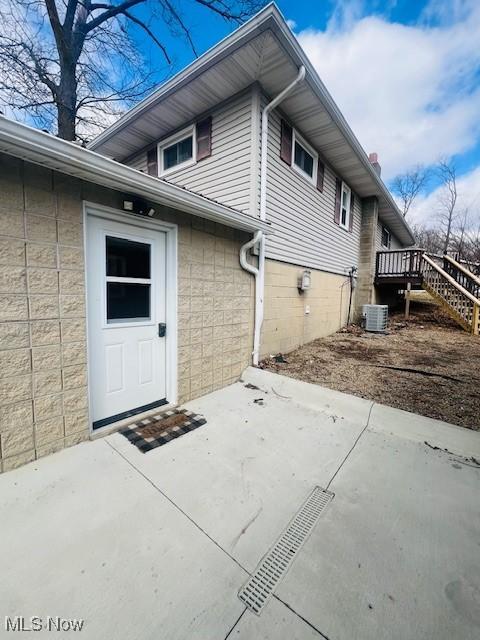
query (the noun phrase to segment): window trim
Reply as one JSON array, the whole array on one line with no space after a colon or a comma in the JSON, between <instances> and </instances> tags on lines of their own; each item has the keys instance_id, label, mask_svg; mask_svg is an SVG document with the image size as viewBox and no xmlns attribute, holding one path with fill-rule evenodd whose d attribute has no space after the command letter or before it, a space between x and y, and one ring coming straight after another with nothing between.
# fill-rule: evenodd
<instances>
[{"instance_id":1,"label":"window trim","mask_svg":"<svg viewBox=\"0 0 480 640\"><path fill-rule=\"evenodd\" d=\"M387 249L391 249L391 241L392 235L388 227L382 224L381 233L381 246ZM385 231L388 235L388 240L387 244L383 244L383 235Z\"/></svg>"},{"instance_id":2,"label":"window trim","mask_svg":"<svg viewBox=\"0 0 480 640\"><path fill-rule=\"evenodd\" d=\"M351 210L351 206L352 190L343 180L340 193L340 207L339 226L344 229L348 231L350 230L350 219L352 214ZM343 198L343 194L344 188L348 192L348 196L347 213L346 217L345 224L342 224L342 218Z\"/></svg>"},{"instance_id":3,"label":"window trim","mask_svg":"<svg viewBox=\"0 0 480 640\"><path fill-rule=\"evenodd\" d=\"M173 173L187 167L195 165L197 162L196 127L195 122L193 124L185 128L173 135L159 142L157 146L159 176L162 177ZM173 166L168 169L164 169L164 150L168 147L192 136L192 158Z\"/></svg>"},{"instance_id":4,"label":"window trim","mask_svg":"<svg viewBox=\"0 0 480 640\"><path fill-rule=\"evenodd\" d=\"M297 131L293 126L292 129L292 145L291 166L296 172L307 180L316 187L317 182L318 162L318 154L305 140ZM307 152L313 157L313 172L311 176L295 163L295 146L297 142Z\"/></svg>"}]
</instances>

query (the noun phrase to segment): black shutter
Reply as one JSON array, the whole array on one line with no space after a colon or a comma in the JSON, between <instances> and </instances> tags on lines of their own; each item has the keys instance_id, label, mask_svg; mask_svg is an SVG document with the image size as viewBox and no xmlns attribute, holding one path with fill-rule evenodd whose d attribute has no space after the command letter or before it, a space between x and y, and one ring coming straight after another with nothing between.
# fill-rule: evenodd
<instances>
[{"instance_id":1,"label":"black shutter","mask_svg":"<svg viewBox=\"0 0 480 640\"><path fill-rule=\"evenodd\" d=\"M349 232L352 232L353 228L354 214L354 195L351 191L350 203L350 207L349 226Z\"/></svg>"},{"instance_id":2,"label":"black shutter","mask_svg":"<svg viewBox=\"0 0 480 640\"><path fill-rule=\"evenodd\" d=\"M158 176L158 157L157 146L156 148L150 149L147 153L147 170L148 174L154 176Z\"/></svg>"},{"instance_id":3,"label":"black shutter","mask_svg":"<svg viewBox=\"0 0 480 640\"><path fill-rule=\"evenodd\" d=\"M293 164L292 163L292 147L293 131L291 126L287 122L282 119L281 122L281 138L280 155L281 159L289 165Z\"/></svg>"},{"instance_id":4,"label":"black shutter","mask_svg":"<svg viewBox=\"0 0 480 640\"><path fill-rule=\"evenodd\" d=\"M323 162L319 159L318 161L317 176L317 189L321 192L323 192L324 184L324 177L325 167Z\"/></svg>"},{"instance_id":5,"label":"black shutter","mask_svg":"<svg viewBox=\"0 0 480 640\"><path fill-rule=\"evenodd\" d=\"M341 201L342 181L338 178L336 178L336 186L335 201L334 218L334 222L339 225L340 223L340 215Z\"/></svg>"},{"instance_id":6,"label":"black shutter","mask_svg":"<svg viewBox=\"0 0 480 640\"><path fill-rule=\"evenodd\" d=\"M196 128L197 157L197 161L211 156L212 152L211 138L212 134L212 117L210 116L205 119L197 123Z\"/></svg>"}]
</instances>

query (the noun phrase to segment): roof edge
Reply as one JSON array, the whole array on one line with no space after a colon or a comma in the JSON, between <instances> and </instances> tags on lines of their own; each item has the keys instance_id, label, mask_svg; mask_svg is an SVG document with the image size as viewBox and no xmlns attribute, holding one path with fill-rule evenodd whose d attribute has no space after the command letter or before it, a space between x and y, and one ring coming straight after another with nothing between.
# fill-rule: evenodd
<instances>
[{"instance_id":1,"label":"roof edge","mask_svg":"<svg viewBox=\"0 0 480 640\"><path fill-rule=\"evenodd\" d=\"M149 109L158 101L162 100L170 93L176 90L183 82L189 82L192 78L208 69L228 49L238 48L244 40L249 39L258 29L259 33L267 27L268 20L275 16L283 17L274 2L270 2L256 14L235 30L223 38L200 56L163 83L159 87L124 114L114 123L88 143L86 147L94 150L106 142L118 131L122 129L130 122Z\"/></svg>"},{"instance_id":2,"label":"roof edge","mask_svg":"<svg viewBox=\"0 0 480 640\"><path fill-rule=\"evenodd\" d=\"M220 58L240 46L246 40L270 27L281 41L287 55L289 55L297 66L304 65L307 71L305 80L312 88L364 167L376 187L377 192L371 194L383 199L395 214L405 234L401 241L414 244L415 238L412 230L404 218L388 188L372 166L365 151L291 30L275 2L271 2L246 22L168 80L151 94L126 113L91 142L87 147L93 150L98 148L139 116L178 88L206 70Z\"/></svg>"},{"instance_id":3,"label":"roof edge","mask_svg":"<svg viewBox=\"0 0 480 640\"><path fill-rule=\"evenodd\" d=\"M372 165L367 154L337 105L295 36L292 32L276 4L272 2L271 9L271 14L279 31L290 47L296 58L296 64L305 66L307 73L304 81L311 80L310 84L333 120L343 134L377 186L380 193L371 195L383 196L399 219L411 243L415 243L415 237L388 188L385 184Z\"/></svg>"},{"instance_id":4,"label":"roof edge","mask_svg":"<svg viewBox=\"0 0 480 640\"><path fill-rule=\"evenodd\" d=\"M165 181L122 164L95 152L0 115L0 152L49 168L53 170L122 192L133 193L152 202L164 205L195 216L205 218L227 226L250 232L261 230L268 234L271 230L268 224L247 214Z\"/></svg>"}]
</instances>

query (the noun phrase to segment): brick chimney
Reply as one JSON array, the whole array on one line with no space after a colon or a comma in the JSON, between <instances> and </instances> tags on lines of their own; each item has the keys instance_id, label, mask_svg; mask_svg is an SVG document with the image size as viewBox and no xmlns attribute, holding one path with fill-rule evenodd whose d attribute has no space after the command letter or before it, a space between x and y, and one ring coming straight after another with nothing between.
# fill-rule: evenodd
<instances>
[{"instance_id":1,"label":"brick chimney","mask_svg":"<svg viewBox=\"0 0 480 640\"><path fill-rule=\"evenodd\" d=\"M376 153L370 153L368 157L371 164L379 177L381 176L381 166L378 162L378 154Z\"/></svg>"}]
</instances>

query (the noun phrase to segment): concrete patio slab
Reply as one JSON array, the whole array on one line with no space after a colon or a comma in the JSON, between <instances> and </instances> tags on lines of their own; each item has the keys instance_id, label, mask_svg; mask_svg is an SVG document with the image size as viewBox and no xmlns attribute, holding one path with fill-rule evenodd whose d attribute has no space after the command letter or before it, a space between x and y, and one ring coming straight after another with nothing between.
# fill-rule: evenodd
<instances>
[{"instance_id":1,"label":"concrete patio slab","mask_svg":"<svg viewBox=\"0 0 480 640\"><path fill-rule=\"evenodd\" d=\"M423 419L268 372L249 369L242 382L189 403L187 407L206 416L208 424L144 455L119 434L82 444L0 476L0 637L13 637L3 626L5 617L55 616L86 619L81 637L91 640L174 639L310 640L314 638L369 640L428 640L476 640L480 635L480 519L478 496L480 470L466 458L478 452L480 434ZM316 484L336 493L260 616L247 612L236 594ZM431 449L424 442L447 448L454 453Z\"/></svg>"},{"instance_id":2,"label":"concrete patio slab","mask_svg":"<svg viewBox=\"0 0 480 640\"><path fill-rule=\"evenodd\" d=\"M404 411L383 405L375 404L372 410L368 429L400 436L404 438L419 442L427 441L435 446L452 452L462 456L480 458L480 432L476 432L438 420ZM433 437L434 442L430 442Z\"/></svg>"},{"instance_id":3,"label":"concrete patio slab","mask_svg":"<svg viewBox=\"0 0 480 640\"><path fill-rule=\"evenodd\" d=\"M106 441L99 440L69 449L0 477L0 521L1 525L0 638L22 635L5 631L4 616L25 616L25 626L29 626L31 616L85 619L85 624L80 636L94 640L141 638L145 640L197 638L203 640L215 630L216 637L224 637L244 608L236 596L237 588L247 575L109 446ZM44 631L33 634L51 637L53 632Z\"/></svg>"},{"instance_id":4,"label":"concrete patio slab","mask_svg":"<svg viewBox=\"0 0 480 640\"><path fill-rule=\"evenodd\" d=\"M265 552L289 521L316 484L326 485L366 424L368 409L373 403L358 402L358 419L354 420L354 408L344 401L344 408L327 395L316 402L308 396L308 405L303 405L303 397L308 395L303 388L303 384L289 379L286 388L281 376L262 371L259 377L254 369L247 371L244 383L236 384L188 403L186 407L207 417L207 424L185 438L180 438L145 455L118 433L108 437L109 442L150 478L182 509L187 513L248 571L252 571ZM246 388L245 383L253 384L253 379L262 389ZM352 418L346 418L340 412L343 408Z\"/></svg>"},{"instance_id":5,"label":"concrete patio slab","mask_svg":"<svg viewBox=\"0 0 480 640\"><path fill-rule=\"evenodd\" d=\"M479 470L458 462L449 454L430 450L423 444L406 441L394 436L366 431L329 488L335 496L277 593L330 638L379 638L383 640L428 639L432 638L474 640L480 636L480 516L478 496Z\"/></svg>"},{"instance_id":6,"label":"concrete patio slab","mask_svg":"<svg viewBox=\"0 0 480 640\"><path fill-rule=\"evenodd\" d=\"M241 640L317 640L321 639L318 630L316 630L307 622L294 613L274 597L266 608L259 617L247 609L230 635L230 639Z\"/></svg>"}]
</instances>

